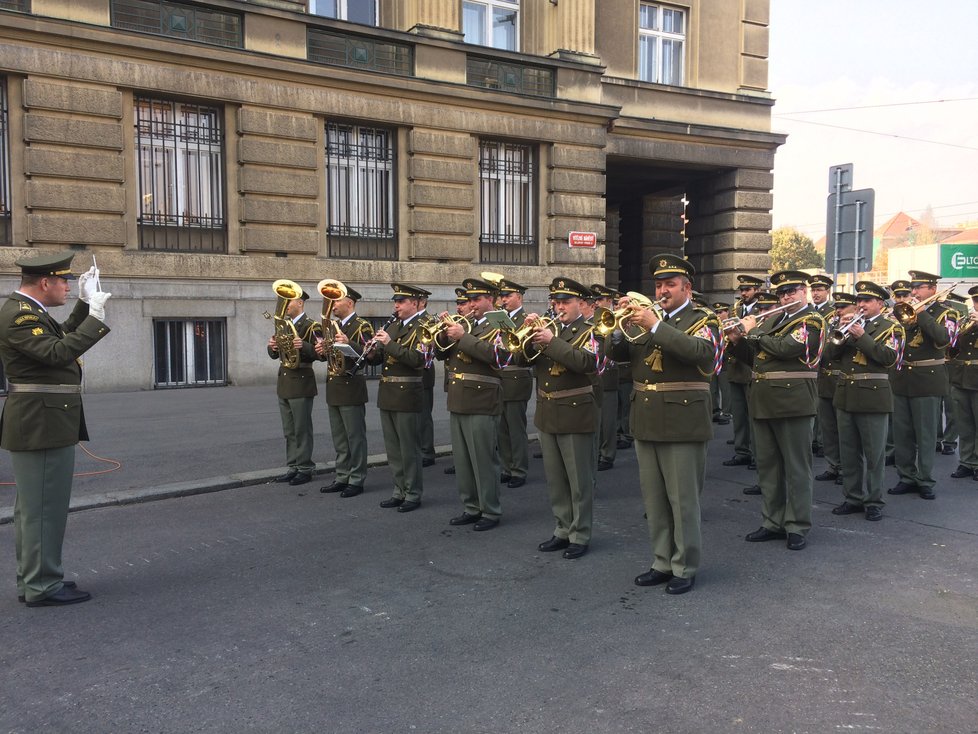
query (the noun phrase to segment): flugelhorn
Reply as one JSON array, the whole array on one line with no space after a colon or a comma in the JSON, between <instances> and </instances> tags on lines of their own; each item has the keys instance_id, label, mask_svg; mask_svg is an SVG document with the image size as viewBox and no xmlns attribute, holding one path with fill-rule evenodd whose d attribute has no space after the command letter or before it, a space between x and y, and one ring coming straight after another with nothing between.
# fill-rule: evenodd
<instances>
[{"instance_id":1,"label":"flugelhorn","mask_svg":"<svg viewBox=\"0 0 978 734\"><path fill-rule=\"evenodd\" d=\"M446 327L454 323L461 325L466 332L471 332L471 322L465 317L458 314L445 316L447 317L434 323L422 325L419 329L419 339L421 343L426 345L435 343L435 339L439 336Z\"/></svg>"},{"instance_id":2,"label":"flugelhorn","mask_svg":"<svg viewBox=\"0 0 978 734\"><path fill-rule=\"evenodd\" d=\"M561 322L555 318L545 316L526 320L521 328L515 331L504 331L503 341L505 348L512 353L521 353L528 362L533 362L541 353L536 350L530 350L533 335L540 331L549 330L555 336L560 332Z\"/></svg>"},{"instance_id":3,"label":"flugelhorn","mask_svg":"<svg viewBox=\"0 0 978 734\"><path fill-rule=\"evenodd\" d=\"M662 303L665 297L654 301L642 293L631 291L626 293L629 303L617 310L615 314L622 312L621 316L616 318L615 328L620 329L627 341L635 343L647 333L644 327L629 322L630 317L639 309L652 310L661 321L665 315Z\"/></svg>"},{"instance_id":4,"label":"flugelhorn","mask_svg":"<svg viewBox=\"0 0 978 734\"><path fill-rule=\"evenodd\" d=\"M905 327L911 326L916 323L918 314L934 302L939 302L945 300L950 293L959 285L965 281L961 281L914 304L907 303L903 302L894 304L892 315L899 323Z\"/></svg>"},{"instance_id":5,"label":"flugelhorn","mask_svg":"<svg viewBox=\"0 0 978 734\"><path fill-rule=\"evenodd\" d=\"M262 314L265 318L273 320L275 331L275 339L281 363L285 367L291 369L298 367L300 360L298 352L294 345L294 339L299 337L293 321L286 314L288 303L292 300L303 297L302 287L293 281L286 279L275 280L272 286L273 290L277 297L276 310L274 316L266 311Z\"/></svg>"}]
</instances>

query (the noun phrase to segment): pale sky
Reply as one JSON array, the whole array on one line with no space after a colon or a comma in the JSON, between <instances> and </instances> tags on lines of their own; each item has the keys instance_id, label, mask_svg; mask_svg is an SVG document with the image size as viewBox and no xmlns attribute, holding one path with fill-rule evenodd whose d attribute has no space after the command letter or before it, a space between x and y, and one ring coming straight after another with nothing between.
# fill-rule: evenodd
<instances>
[{"instance_id":1,"label":"pale sky","mask_svg":"<svg viewBox=\"0 0 978 734\"><path fill-rule=\"evenodd\" d=\"M929 205L940 225L952 226L965 221L978 222L978 0L935 0L925 3L902 0L771 0L769 87L777 102L773 110L772 129L790 136L776 154L773 227L794 226L816 240L824 234L830 166L849 163L854 165L853 189L875 189L875 227L900 210L918 218ZM838 127L881 132L886 136L842 130ZM840 109L870 105L900 105L861 109ZM904 104L947 100L930 104ZM835 111L800 113L828 109Z\"/></svg>"}]
</instances>

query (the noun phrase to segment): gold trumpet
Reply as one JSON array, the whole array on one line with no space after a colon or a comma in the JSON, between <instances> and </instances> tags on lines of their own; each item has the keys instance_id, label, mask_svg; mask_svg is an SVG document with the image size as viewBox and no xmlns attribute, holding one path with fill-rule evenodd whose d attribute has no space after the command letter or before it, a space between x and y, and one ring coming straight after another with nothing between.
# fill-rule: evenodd
<instances>
[{"instance_id":1,"label":"gold trumpet","mask_svg":"<svg viewBox=\"0 0 978 734\"><path fill-rule=\"evenodd\" d=\"M844 344L848 338L850 329L855 325L864 326L866 322L865 316L861 308L856 315L851 320L840 326L838 324L831 332L828 341L835 346L840 346Z\"/></svg>"},{"instance_id":2,"label":"gold trumpet","mask_svg":"<svg viewBox=\"0 0 978 734\"><path fill-rule=\"evenodd\" d=\"M466 317L456 314L449 315L442 320L435 323L422 325L419 329L419 339L422 344L428 345L434 343L436 339L446 327L454 323L462 326L466 333L471 332L472 324Z\"/></svg>"},{"instance_id":3,"label":"gold trumpet","mask_svg":"<svg viewBox=\"0 0 978 734\"><path fill-rule=\"evenodd\" d=\"M904 327L909 327L916 323L918 314L934 302L943 302L953 290L964 281L961 281L914 304L907 303L903 302L894 304L892 312L892 316Z\"/></svg>"},{"instance_id":4,"label":"gold trumpet","mask_svg":"<svg viewBox=\"0 0 978 734\"><path fill-rule=\"evenodd\" d=\"M626 323L633 314L642 309L653 311L660 320L664 319L665 314L662 304L665 298L654 301L643 294L638 292L631 291L626 293L630 302L613 313L617 315L621 313L620 317L616 316L615 324L611 331L615 329L620 329L625 339L630 342L635 343L648 332L641 325ZM610 332L601 331L599 327L595 329L603 336Z\"/></svg>"},{"instance_id":5,"label":"gold trumpet","mask_svg":"<svg viewBox=\"0 0 978 734\"><path fill-rule=\"evenodd\" d=\"M274 316L266 311L262 314L265 318L273 320L275 332L274 336L282 366L291 369L298 368L300 357L293 340L299 337L293 321L286 315L287 304L292 300L303 297L302 287L293 281L286 279L275 280L272 286L273 290L277 297L276 310Z\"/></svg>"},{"instance_id":6,"label":"gold trumpet","mask_svg":"<svg viewBox=\"0 0 978 734\"><path fill-rule=\"evenodd\" d=\"M347 297L348 291L344 284L338 280L324 279L317 284L317 289L323 298L323 303L321 315L322 329L322 339L326 342L329 350L326 359L328 364L327 371L330 376L336 376L344 373L345 363L345 358L339 350L334 348L335 336L340 333L339 323L331 321L332 308L337 300ZM332 327L327 326L329 323Z\"/></svg>"},{"instance_id":7,"label":"gold trumpet","mask_svg":"<svg viewBox=\"0 0 978 734\"><path fill-rule=\"evenodd\" d=\"M558 319L544 316L536 319L526 321L522 327L515 331L505 331L503 335L503 342L506 349L513 354L521 353L528 362L533 362L541 353L535 350L531 352L529 348L532 343L532 338L535 333L544 330L550 330L555 337L560 331L561 325Z\"/></svg>"}]
</instances>

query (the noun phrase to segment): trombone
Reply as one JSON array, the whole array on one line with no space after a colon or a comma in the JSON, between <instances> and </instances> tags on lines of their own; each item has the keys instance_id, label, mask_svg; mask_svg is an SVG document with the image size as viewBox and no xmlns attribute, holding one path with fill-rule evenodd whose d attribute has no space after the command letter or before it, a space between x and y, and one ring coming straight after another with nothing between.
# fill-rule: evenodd
<instances>
[{"instance_id":1,"label":"trombone","mask_svg":"<svg viewBox=\"0 0 978 734\"><path fill-rule=\"evenodd\" d=\"M892 316L905 328L916 324L918 314L934 302L943 302L953 290L964 281L961 281L914 304L902 302L894 304L892 312Z\"/></svg>"},{"instance_id":2,"label":"trombone","mask_svg":"<svg viewBox=\"0 0 978 734\"><path fill-rule=\"evenodd\" d=\"M725 332L737 329L743 331L742 324L742 319L739 317L733 317L725 319L721 322L721 330ZM765 312L758 320L779 313L803 302L800 300L796 300L780 306L773 308Z\"/></svg>"}]
</instances>

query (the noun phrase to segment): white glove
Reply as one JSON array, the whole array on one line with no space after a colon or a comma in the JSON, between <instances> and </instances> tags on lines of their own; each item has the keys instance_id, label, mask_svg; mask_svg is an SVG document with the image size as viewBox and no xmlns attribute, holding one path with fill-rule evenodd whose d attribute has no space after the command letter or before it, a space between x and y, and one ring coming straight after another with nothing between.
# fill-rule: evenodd
<instances>
[{"instance_id":1,"label":"white glove","mask_svg":"<svg viewBox=\"0 0 978 734\"><path fill-rule=\"evenodd\" d=\"M101 321L105 322L105 304L112 294L107 292L95 292L90 296L89 307L89 315Z\"/></svg>"},{"instance_id":2,"label":"white glove","mask_svg":"<svg viewBox=\"0 0 978 734\"><path fill-rule=\"evenodd\" d=\"M99 272L97 268L93 265L90 269L81 275L78 280L79 294L80 299L86 303L90 303L92 296L98 292L98 280Z\"/></svg>"}]
</instances>

